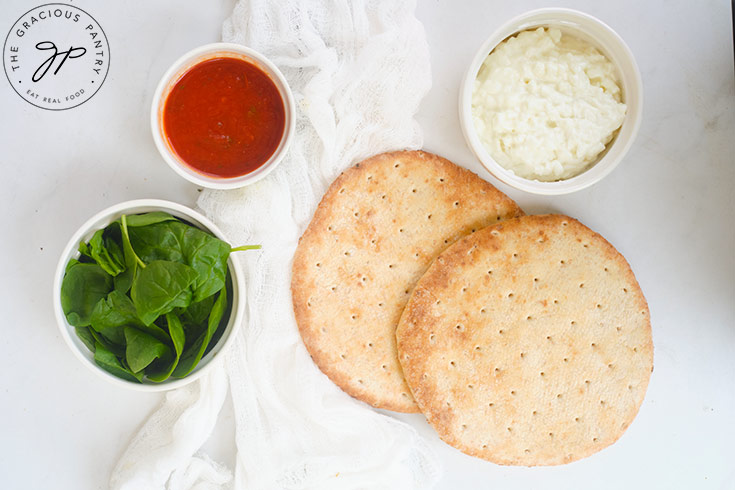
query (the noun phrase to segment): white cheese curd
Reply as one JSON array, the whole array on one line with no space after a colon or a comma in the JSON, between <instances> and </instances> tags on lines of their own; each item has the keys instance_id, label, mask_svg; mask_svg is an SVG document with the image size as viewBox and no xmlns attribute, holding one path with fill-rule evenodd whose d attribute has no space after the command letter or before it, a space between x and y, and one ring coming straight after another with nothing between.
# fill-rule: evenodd
<instances>
[{"instance_id":1,"label":"white cheese curd","mask_svg":"<svg viewBox=\"0 0 735 490\"><path fill-rule=\"evenodd\" d=\"M603 151L623 122L627 109L622 100L619 80L614 65L592 45L557 29L542 27L532 31L524 31L500 43L485 60L477 75L472 96L472 116L477 133L485 148L500 165L521 177L543 181L563 180L582 173Z\"/></svg>"}]
</instances>

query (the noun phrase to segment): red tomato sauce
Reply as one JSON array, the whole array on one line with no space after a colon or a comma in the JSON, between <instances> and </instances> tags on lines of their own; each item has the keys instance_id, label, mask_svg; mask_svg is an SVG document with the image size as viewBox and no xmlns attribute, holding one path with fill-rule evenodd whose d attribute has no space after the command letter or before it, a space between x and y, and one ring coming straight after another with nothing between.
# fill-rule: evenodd
<instances>
[{"instance_id":1,"label":"red tomato sauce","mask_svg":"<svg viewBox=\"0 0 735 490\"><path fill-rule=\"evenodd\" d=\"M285 113L284 104L278 89L268 75L255 65L242 59L222 57L206 60L192 67L175 84L166 98L163 114L163 129L169 144L182 161L196 171L209 176L227 178L245 175L262 166L272 155L280 143L285 127Z\"/></svg>"}]
</instances>

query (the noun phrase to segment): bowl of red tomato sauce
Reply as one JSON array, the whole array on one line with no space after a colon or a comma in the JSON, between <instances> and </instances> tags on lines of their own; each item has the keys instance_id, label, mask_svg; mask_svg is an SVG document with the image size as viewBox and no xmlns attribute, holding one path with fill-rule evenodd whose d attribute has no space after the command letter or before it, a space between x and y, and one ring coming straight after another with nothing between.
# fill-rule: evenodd
<instances>
[{"instance_id":1,"label":"bowl of red tomato sauce","mask_svg":"<svg viewBox=\"0 0 735 490\"><path fill-rule=\"evenodd\" d=\"M229 43L214 43L197 48L187 53L172 65L162 78L154 94L151 113L151 124L154 140L160 153L172 169L191 182L203 187L219 189L230 189L244 186L262 179L283 159L295 131L295 113L293 96L284 76L273 63L259 53L242 45Z\"/></svg>"}]
</instances>

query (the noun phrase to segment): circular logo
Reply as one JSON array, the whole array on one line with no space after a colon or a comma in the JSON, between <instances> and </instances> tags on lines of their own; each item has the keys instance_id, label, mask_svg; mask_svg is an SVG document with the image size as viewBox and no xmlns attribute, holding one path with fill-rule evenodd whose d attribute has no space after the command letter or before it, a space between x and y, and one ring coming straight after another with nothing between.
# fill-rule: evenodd
<instances>
[{"instance_id":1,"label":"circular logo","mask_svg":"<svg viewBox=\"0 0 735 490\"><path fill-rule=\"evenodd\" d=\"M85 11L75 6L59 3L49 3L35 8L25 13L15 22L6 38L3 49L3 64L6 75L12 87L24 100L37 107L49 110L63 110L76 107L87 101L101 88L109 69L109 45L105 34L98 22Z\"/></svg>"}]
</instances>

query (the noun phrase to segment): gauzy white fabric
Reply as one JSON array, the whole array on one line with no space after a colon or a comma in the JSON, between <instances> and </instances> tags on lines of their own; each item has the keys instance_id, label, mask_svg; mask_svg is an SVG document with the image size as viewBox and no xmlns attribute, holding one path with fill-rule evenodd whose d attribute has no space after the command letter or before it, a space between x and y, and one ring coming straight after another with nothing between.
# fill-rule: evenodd
<instances>
[{"instance_id":1,"label":"gauzy white fabric","mask_svg":"<svg viewBox=\"0 0 735 490\"><path fill-rule=\"evenodd\" d=\"M429 489L439 477L441 464L413 428L347 396L317 369L302 343L292 311L290 288L292 258L299 239L328 185L346 167L373 154L389 150L421 147L422 133L413 116L430 86L429 54L422 26L414 15L414 2L347 0L241 0L223 27L223 41L242 43L266 55L282 70L292 89L297 107L296 136L284 161L264 180L237 191L203 191L198 206L221 228L233 245L262 243L262 251L239 252L246 278L247 317L222 367L197 382L167 395L165 402L137 434L114 471L111 482L115 489L203 489L230 487L237 489ZM197 452L213 428L229 385L235 412L237 454L235 474Z\"/></svg>"}]
</instances>

